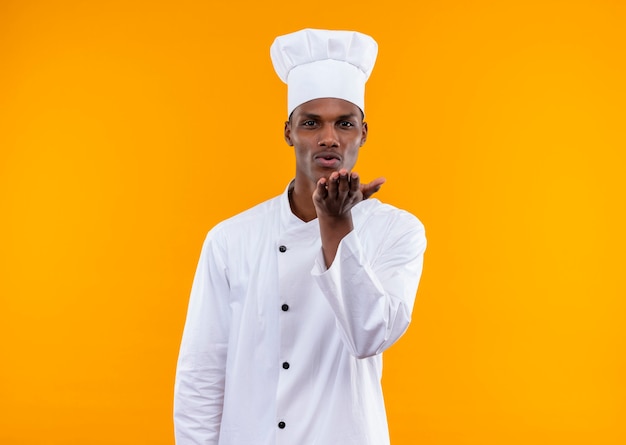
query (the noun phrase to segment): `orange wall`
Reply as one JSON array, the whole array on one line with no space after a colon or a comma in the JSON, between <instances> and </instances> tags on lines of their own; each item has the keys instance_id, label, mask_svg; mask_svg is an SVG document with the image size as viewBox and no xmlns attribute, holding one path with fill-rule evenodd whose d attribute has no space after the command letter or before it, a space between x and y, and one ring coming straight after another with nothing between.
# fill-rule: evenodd
<instances>
[{"instance_id":1,"label":"orange wall","mask_svg":"<svg viewBox=\"0 0 626 445\"><path fill-rule=\"evenodd\" d=\"M411 329L386 356L385 384L393 445L626 444L626 179L626 53L626 9L623 1L367 1L355 2L81 1L3 0L0 9L0 443L10 445L172 444L171 397L177 352L193 273L204 234L215 222L281 192L293 173L293 157L282 138L286 91L271 67L268 48L275 36L305 27L352 28L374 35L381 50L367 93L370 136L357 169L366 178L384 175L388 180L378 197L414 212L426 225L430 244Z\"/></svg>"}]
</instances>

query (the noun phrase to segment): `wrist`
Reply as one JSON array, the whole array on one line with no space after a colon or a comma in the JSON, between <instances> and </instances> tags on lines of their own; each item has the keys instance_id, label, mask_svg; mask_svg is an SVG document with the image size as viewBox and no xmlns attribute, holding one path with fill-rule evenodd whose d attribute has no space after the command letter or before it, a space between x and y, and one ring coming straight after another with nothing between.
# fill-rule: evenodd
<instances>
[{"instance_id":1,"label":"wrist","mask_svg":"<svg viewBox=\"0 0 626 445\"><path fill-rule=\"evenodd\" d=\"M320 225L325 225L332 228L348 227L352 230L352 218L351 211L349 211L339 215L331 215L322 213L318 215L318 218Z\"/></svg>"}]
</instances>

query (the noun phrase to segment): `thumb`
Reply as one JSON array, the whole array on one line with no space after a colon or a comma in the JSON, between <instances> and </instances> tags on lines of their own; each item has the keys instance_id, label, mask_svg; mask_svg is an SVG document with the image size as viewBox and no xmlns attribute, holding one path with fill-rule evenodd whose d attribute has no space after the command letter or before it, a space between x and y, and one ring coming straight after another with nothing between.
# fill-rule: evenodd
<instances>
[{"instance_id":1,"label":"thumb","mask_svg":"<svg viewBox=\"0 0 626 445\"><path fill-rule=\"evenodd\" d=\"M361 191L363 195L363 199L367 199L380 190L381 187L386 181L384 177L380 177L366 184L361 184Z\"/></svg>"}]
</instances>

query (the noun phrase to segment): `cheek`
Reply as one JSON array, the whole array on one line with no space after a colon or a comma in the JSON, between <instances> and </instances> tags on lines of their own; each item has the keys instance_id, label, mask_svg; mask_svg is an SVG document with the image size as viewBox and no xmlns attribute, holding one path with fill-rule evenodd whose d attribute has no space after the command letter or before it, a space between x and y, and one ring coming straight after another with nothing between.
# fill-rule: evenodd
<instances>
[{"instance_id":1,"label":"cheek","mask_svg":"<svg viewBox=\"0 0 626 445\"><path fill-rule=\"evenodd\" d=\"M296 159L299 163L303 163L307 162L308 158L309 150L299 145L294 146L295 150L294 149Z\"/></svg>"},{"instance_id":2,"label":"cheek","mask_svg":"<svg viewBox=\"0 0 626 445\"><path fill-rule=\"evenodd\" d=\"M347 153L346 154L345 160L350 164L350 168L354 167L356 163L358 156L359 151L358 148L356 148Z\"/></svg>"}]
</instances>

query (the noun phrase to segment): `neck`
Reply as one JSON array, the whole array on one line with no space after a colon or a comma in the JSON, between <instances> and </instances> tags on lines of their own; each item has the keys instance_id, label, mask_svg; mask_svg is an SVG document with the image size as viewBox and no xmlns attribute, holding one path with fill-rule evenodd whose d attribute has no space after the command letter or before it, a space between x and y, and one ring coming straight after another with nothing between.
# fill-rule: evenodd
<instances>
[{"instance_id":1,"label":"neck","mask_svg":"<svg viewBox=\"0 0 626 445\"><path fill-rule=\"evenodd\" d=\"M308 222L318 217L312 199L312 191L309 193L296 188L295 183L289 188L288 192L289 202L292 213L304 222Z\"/></svg>"}]
</instances>

